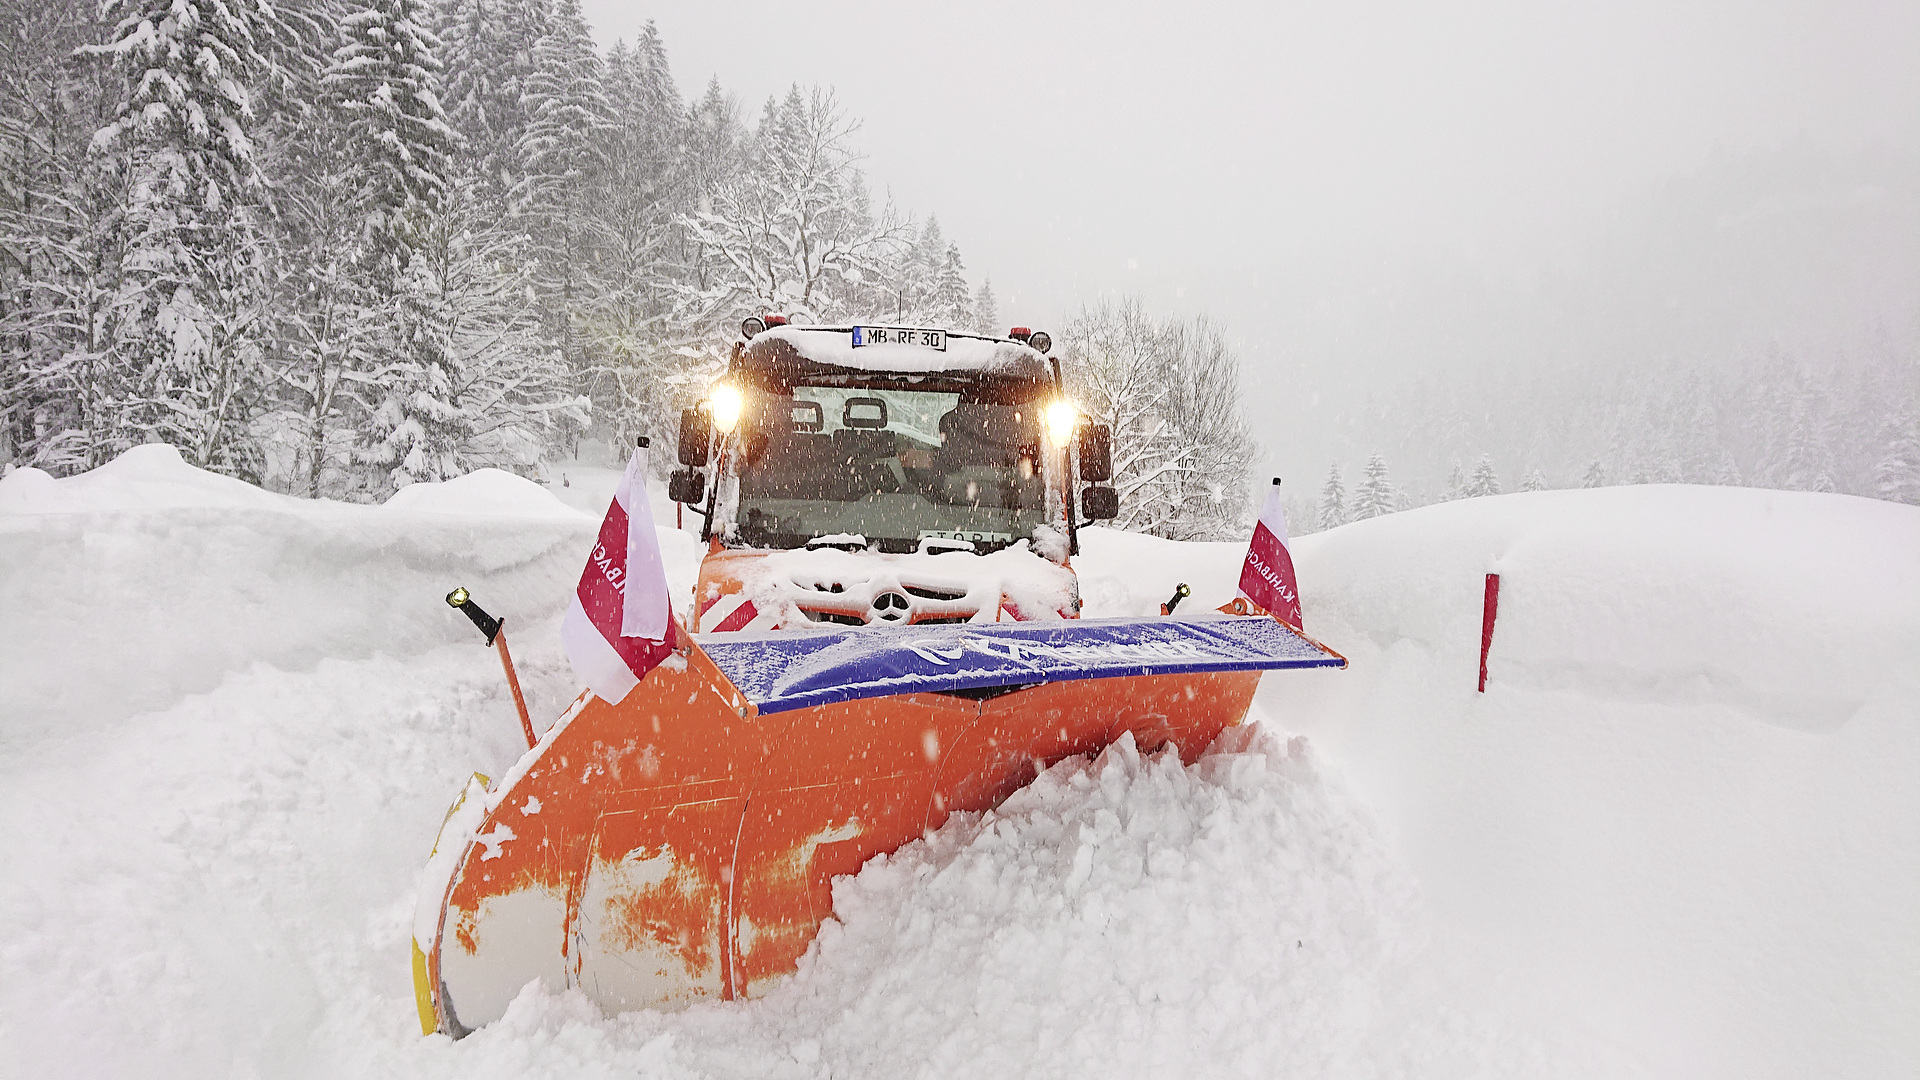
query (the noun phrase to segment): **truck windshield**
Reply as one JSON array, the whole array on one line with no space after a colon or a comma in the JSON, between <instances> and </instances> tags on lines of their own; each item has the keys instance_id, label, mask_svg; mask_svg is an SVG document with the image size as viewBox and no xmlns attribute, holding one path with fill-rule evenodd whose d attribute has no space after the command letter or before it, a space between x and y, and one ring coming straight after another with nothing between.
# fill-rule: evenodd
<instances>
[{"instance_id":1,"label":"truck windshield","mask_svg":"<svg viewBox=\"0 0 1920 1080\"><path fill-rule=\"evenodd\" d=\"M1044 522L1045 490L1040 471L1040 426L1034 385L1024 396L1003 386L945 392L887 387L798 384L750 394L743 417L738 522L741 539L754 546L793 548L825 534L861 534L885 551L912 551L927 537L962 538L986 552L1028 537Z\"/></svg>"}]
</instances>

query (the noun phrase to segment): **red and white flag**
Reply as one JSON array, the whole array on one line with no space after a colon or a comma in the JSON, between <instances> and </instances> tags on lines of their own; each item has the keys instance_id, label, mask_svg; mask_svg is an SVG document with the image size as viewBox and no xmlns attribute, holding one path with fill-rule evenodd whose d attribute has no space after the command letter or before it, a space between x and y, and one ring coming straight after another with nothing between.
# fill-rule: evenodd
<instances>
[{"instance_id":1,"label":"red and white flag","mask_svg":"<svg viewBox=\"0 0 1920 1080\"><path fill-rule=\"evenodd\" d=\"M1265 609L1278 619L1297 629L1303 629L1294 568L1291 558L1279 483L1277 478L1271 487L1249 546L1238 587L1238 595Z\"/></svg>"},{"instance_id":2,"label":"red and white flag","mask_svg":"<svg viewBox=\"0 0 1920 1080\"><path fill-rule=\"evenodd\" d=\"M636 448L615 493L561 629L563 647L577 675L595 695L610 702L619 702L676 646L669 594L646 490L646 450Z\"/></svg>"}]
</instances>

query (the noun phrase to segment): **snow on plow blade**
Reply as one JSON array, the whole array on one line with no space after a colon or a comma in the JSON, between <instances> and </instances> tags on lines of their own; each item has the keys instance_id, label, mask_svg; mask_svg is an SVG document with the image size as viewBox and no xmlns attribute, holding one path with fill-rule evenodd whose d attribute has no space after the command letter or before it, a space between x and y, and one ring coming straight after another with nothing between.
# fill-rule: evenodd
<instances>
[{"instance_id":1,"label":"snow on plow blade","mask_svg":"<svg viewBox=\"0 0 1920 1080\"><path fill-rule=\"evenodd\" d=\"M761 635L696 635L679 663L661 666L617 706L584 694L485 799L449 816L415 932L423 1021L457 1036L497 1018L529 979L581 990L610 1012L756 995L792 970L831 908L831 879L940 825L951 812L989 809L1057 759L1098 750L1128 731L1144 749L1171 744L1190 762L1226 727L1244 718L1262 670L1344 666L1345 659L1268 617L1210 616L877 628Z\"/></svg>"}]
</instances>

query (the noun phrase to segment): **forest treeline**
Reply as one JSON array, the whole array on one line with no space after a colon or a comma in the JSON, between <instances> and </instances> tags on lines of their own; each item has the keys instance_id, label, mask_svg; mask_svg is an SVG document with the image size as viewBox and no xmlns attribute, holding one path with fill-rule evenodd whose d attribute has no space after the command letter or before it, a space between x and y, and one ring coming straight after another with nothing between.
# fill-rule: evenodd
<instances>
[{"instance_id":1,"label":"forest treeline","mask_svg":"<svg viewBox=\"0 0 1920 1080\"><path fill-rule=\"evenodd\" d=\"M296 494L377 501L403 485L493 466L526 471L583 436L671 438L674 418L720 368L742 313L773 311L826 322L865 318L1003 332L990 285L971 285L958 245L870 193L855 146L856 126L826 90L796 88L746 117L717 81L689 101L677 88L657 32L600 51L575 0L0 0L0 462L71 475L147 441L171 442L193 463ZM1846 363L1812 366L1783 357L1725 372L1619 372L1616 378L1428 379L1392 386L1338 425L1327 455L1366 467L1289 489L1295 523L1328 525L1446 498L1517 488L1674 481L1831 490L1920 503L1920 356L1893 341ZM1241 410L1239 365L1218 325L1203 318L1157 320L1126 300L1092 303L1054 334L1083 408L1113 427L1124 527L1187 539L1234 534L1246 525L1254 440L1292 434L1250 429Z\"/></svg>"},{"instance_id":2,"label":"forest treeline","mask_svg":"<svg viewBox=\"0 0 1920 1080\"><path fill-rule=\"evenodd\" d=\"M1377 400L1350 421L1360 441L1371 437L1376 448L1352 477L1335 462L1315 494L1298 490L1289 505L1293 520L1324 528L1433 502L1519 490L1659 483L1727 485L1854 494L1920 506L1920 346L1884 336L1873 347L1816 367L1775 350L1747 366L1670 373L1622 372L1610 378L1539 377L1523 382L1417 380ZM1388 461L1399 461L1410 478L1396 483Z\"/></svg>"},{"instance_id":3,"label":"forest treeline","mask_svg":"<svg viewBox=\"0 0 1920 1080\"><path fill-rule=\"evenodd\" d=\"M746 123L717 81L690 102L675 88L663 43L650 24L636 41L598 51L576 0L107 0L5 0L0 31L0 460L66 474L93 467L142 442L168 441L195 464L300 494L377 500L401 486L492 466L525 469L581 433L666 436L677 409L704 388L745 311L780 311L824 321L855 314L977 330L998 326L991 286L969 287L957 245L869 195L851 137L855 127L826 90L796 88Z\"/></svg>"}]
</instances>

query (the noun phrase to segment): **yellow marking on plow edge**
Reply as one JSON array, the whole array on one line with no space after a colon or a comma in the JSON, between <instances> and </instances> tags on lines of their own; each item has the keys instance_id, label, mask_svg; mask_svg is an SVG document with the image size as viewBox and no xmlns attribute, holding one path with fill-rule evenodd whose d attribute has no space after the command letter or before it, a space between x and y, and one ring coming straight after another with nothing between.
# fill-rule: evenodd
<instances>
[{"instance_id":1,"label":"yellow marking on plow edge","mask_svg":"<svg viewBox=\"0 0 1920 1080\"><path fill-rule=\"evenodd\" d=\"M437 1016L431 993L426 957L417 943L410 941L413 979L417 1007L423 1035L431 1035L438 1030Z\"/></svg>"}]
</instances>

